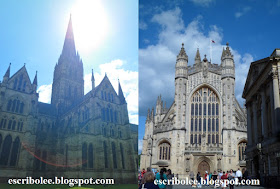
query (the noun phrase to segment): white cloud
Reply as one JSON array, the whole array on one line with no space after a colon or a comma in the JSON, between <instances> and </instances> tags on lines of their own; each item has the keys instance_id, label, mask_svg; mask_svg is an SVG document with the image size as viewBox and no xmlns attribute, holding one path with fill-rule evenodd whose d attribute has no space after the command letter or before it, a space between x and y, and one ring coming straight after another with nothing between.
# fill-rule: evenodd
<instances>
[{"instance_id":1,"label":"white cloud","mask_svg":"<svg viewBox=\"0 0 280 189\"><path fill-rule=\"evenodd\" d=\"M175 70L176 56L180 50L182 41L185 45L184 46L189 58L189 65L193 64L196 51L199 46L201 57L201 59L205 53L209 61L210 57L210 40L214 40L216 42L212 44L212 63L221 64L220 57L221 59L222 49L226 46L222 44L223 36L222 29L215 25L211 26L206 33L202 21L202 16L199 16L185 26L185 24L182 19L182 14L180 8L173 9L175 10L164 11L153 16L152 21L160 25L162 29L158 34L158 43L139 50L139 82L140 92L139 97L140 110L139 114L146 117L147 109L155 105L157 96L162 94L163 100L167 101L167 105L171 105L174 99L174 86ZM250 63L253 59L252 55L249 54L241 55L235 50L231 49L234 56L236 71L236 91L237 99L242 102L241 96ZM160 18L167 18L165 19L158 19Z\"/></svg>"},{"instance_id":2,"label":"white cloud","mask_svg":"<svg viewBox=\"0 0 280 189\"><path fill-rule=\"evenodd\" d=\"M216 0L189 0L192 2L197 5L207 7L208 6Z\"/></svg>"},{"instance_id":3,"label":"white cloud","mask_svg":"<svg viewBox=\"0 0 280 189\"><path fill-rule=\"evenodd\" d=\"M144 30L146 30L148 25L144 22L143 21L139 21L139 29Z\"/></svg>"},{"instance_id":4,"label":"white cloud","mask_svg":"<svg viewBox=\"0 0 280 189\"><path fill-rule=\"evenodd\" d=\"M51 98L52 86L51 84L47 85L42 85L37 89L37 93L39 93L39 100L40 102L49 103L51 102Z\"/></svg>"},{"instance_id":5,"label":"white cloud","mask_svg":"<svg viewBox=\"0 0 280 189\"><path fill-rule=\"evenodd\" d=\"M248 7L243 7L241 10L241 11L236 12L235 15L236 18L239 18L250 11L251 9L251 7L250 7L246 6Z\"/></svg>"},{"instance_id":6,"label":"white cloud","mask_svg":"<svg viewBox=\"0 0 280 189\"><path fill-rule=\"evenodd\" d=\"M123 65L127 63L122 60L117 59L112 61L108 63L102 64L99 67L101 72L94 73L95 81L96 86L101 82L104 77L106 72L109 79L118 94L118 79L120 80L121 86L128 105L128 111L129 115L130 123L138 124L138 72L136 71L124 70ZM37 91L39 94L39 101L46 103L50 103L51 99L52 85L43 85L39 87ZM84 88L85 94L92 89L91 80L91 73L84 76Z\"/></svg>"}]
</instances>

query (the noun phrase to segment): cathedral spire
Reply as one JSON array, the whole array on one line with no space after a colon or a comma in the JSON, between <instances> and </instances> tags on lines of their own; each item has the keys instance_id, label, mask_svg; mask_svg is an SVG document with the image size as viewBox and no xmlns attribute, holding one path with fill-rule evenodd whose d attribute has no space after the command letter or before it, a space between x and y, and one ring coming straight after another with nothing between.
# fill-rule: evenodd
<instances>
[{"instance_id":1,"label":"cathedral spire","mask_svg":"<svg viewBox=\"0 0 280 189\"><path fill-rule=\"evenodd\" d=\"M10 76L10 71L11 63L10 63L8 68L4 76L5 77L9 78Z\"/></svg>"},{"instance_id":2,"label":"cathedral spire","mask_svg":"<svg viewBox=\"0 0 280 189\"><path fill-rule=\"evenodd\" d=\"M184 47L184 43L182 43L182 46L180 51L178 55L177 56L177 60L180 59L184 59L188 61L188 57L185 51Z\"/></svg>"},{"instance_id":3,"label":"cathedral spire","mask_svg":"<svg viewBox=\"0 0 280 189\"><path fill-rule=\"evenodd\" d=\"M119 83L118 88L118 95L121 102L122 103L126 103L125 98L123 94L123 93L119 80L118 81L118 85Z\"/></svg>"},{"instance_id":4,"label":"cathedral spire","mask_svg":"<svg viewBox=\"0 0 280 189\"><path fill-rule=\"evenodd\" d=\"M195 58L195 64L199 64L201 62L200 51L199 53L199 48L197 48L197 50Z\"/></svg>"},{"instance_id":5,"label":"cathedral spire","mask_svg":"<svg viewBox=\"0 0 280 189\"><path fill-rule=\"evenodd\" d=\"M62 54L69 56L70 55L76 55L76 51L75 46L73 30L72 23L72 19L70 14L70 17L67 30L64 43Z\"/></svg>"},{"instance_id":6,"label":"cathedral spire","mask_svg":"<svg viewBox=\"0 0 280 189\"><path fill-rule=\"evenodd\" d=\"M36 92L37 88L37 70L33 81L33 82L32 86L34 91Z\"/></svg>"},{"instance_id":7,"label":"cathedral spire","mask_svg":"<svg viewBox=\"0 0 280 189\"><path fill-rule=\"evenodd\" d=\"M184 43L182 43L182 46L180 51L178 55L177 56L175 68L176 72L175 73L175 79L180 78L187 78L188 72L187 74L188 61L188 57L185 51L184 47Z\"/></svg>"},{"instance_id":8,"label":"cathedral spire","mask_svg":"<svg viewBox=\"0 0 280 189\"><path fill-rule=\"evenodd\" d=\"M225 50L223 48L223 50L222 54L221 59L225 58L229 58L233 59L233 54L232 56L230 49L229 48L229 44L227 41L226 46L227 46Z\"/></svg>"},{"instance_id":9,"label":"cathedral spire","mask_svg":"<svg viewBox=\"0 0 280 189\"><path fill-rule=\"evenodd\" d=\"M10 71L11 63L10 63L8 68L4 76L3 77L3 82L7 82L10 77Z\"/></svg>"},{"instance_id":10,"label":"cathedral spire","mask_svg":"<svg viewBox=\"0 0 280 189\"><path fill-rule=\"evenodd\" d=\"M149 121L150 121L150 109L148 109L147 118L146 117L146 122Z\"/></svg>"},{"instance_id":11,"label":"cathedral spire","mask_svg":"<svg viewBox=\"0 0 280 189\"><path fill-rule=\"evenodd\" d=\"M92 75L91 79L92 83L92 91L95 87L95 80L93 70L92 68Z\"/></svg>"},{"instance_id":12,"label":"cathedral spire","mask_svg":"<svg viewBox=\"0 0 280 189\"><path fill-rule=\"evenodd\" d=\"M37 87L37 70L33 81L33 85L36 85Z\"/></svg>"}]
</instances>

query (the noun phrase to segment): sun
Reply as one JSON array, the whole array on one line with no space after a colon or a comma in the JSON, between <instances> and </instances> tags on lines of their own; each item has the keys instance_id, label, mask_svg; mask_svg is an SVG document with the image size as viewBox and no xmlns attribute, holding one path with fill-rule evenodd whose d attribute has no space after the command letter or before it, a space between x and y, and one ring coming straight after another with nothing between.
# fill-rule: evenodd
<instances>
[{"instance_id":1,"label":"sun","mask_svg":"<svg viewBox=\"0 0 280 189\"><path fill-rule=\"evenodd\" d=\"M71 10L73 28L76 46L78 51L82 53L87 53L92 52L92 50L98 47L105 38L108 33L109 28L108 27L108 18L105 10L102 4L102 0L84 0L80 1L77 1L73 6Z\"/></svg>"}]
</instances>

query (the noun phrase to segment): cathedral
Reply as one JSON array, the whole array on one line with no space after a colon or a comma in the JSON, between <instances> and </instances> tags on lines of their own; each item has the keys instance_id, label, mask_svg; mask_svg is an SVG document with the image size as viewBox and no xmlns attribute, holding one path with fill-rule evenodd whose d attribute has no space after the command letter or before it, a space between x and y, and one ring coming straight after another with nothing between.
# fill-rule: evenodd
<instances>
[{"instance_id":1,"label":"cathedral","mask_svg":"<svg viewBox=\"0 0 280 189\"><path fill-rule=\"evenodd\" d=\"M32 83L29 76L25 65L10 77L11 63L7 70L0 85L0 181L9 178L25 178L26 176L51 178L55 176L69 178L114 178L116 183L136 183L136 173L138 161L137 126L129 123L127 104L119 82L117 94L106 74L100 84L96 86L93 70L91 80L93 89L84 95L84 80L83 63L75 47L71 16L70 18L62 52L54 69L51 99L51 104L38 102L39 95L37 91L37 73Z\"/></svg>"},{"instance_id":2,"label":"cathedral","mask_svg":"<svg viewBox=\"0 0 280 189\"><path fill-rule=\"evenodd\" d=\"M234 58L227 43L226 49L223 49L221 57L221 65L214 64L205 57L201 60L199 49L197 49L194 64L190 66L188 61L188 57L183 44L181 50L177 56L175 68L175 93L174 100L170 108L166 108L162 100L161 96L158 97L155 109L148 110L145 126L145 132L143 140L143 149L141 155L141 160L140 169L149 167L159 170L162 166L170 169L180 178L188 177L191 172L195 174L199 172L204 175L205 171L212 172L221 170L226 171L231 169L235 170L246 166L245 157L245 150L247 143L247 129L246 110L241 107L235 97L235 67Z\"/></svg>"}]
</instances>

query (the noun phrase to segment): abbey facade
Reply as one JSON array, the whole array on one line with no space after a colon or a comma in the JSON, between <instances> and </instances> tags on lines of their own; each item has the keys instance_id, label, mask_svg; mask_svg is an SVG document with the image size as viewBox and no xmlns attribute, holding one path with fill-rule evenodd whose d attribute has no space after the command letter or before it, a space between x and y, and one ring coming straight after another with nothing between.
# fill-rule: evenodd
<instances>
[{"instance_id":1,"label":"abbey facade","mask_svg":"<svg viewBox=\"0 0 280 189\"><path fill-rule=\"evenodd\" d=\"M39 95L37 91L37 73L32 83L29 77L25 65L10 77L10 65L0 84L0 179L31 176L36 177L42 176L47 177L62 176L70 178L114 178L116 183L136 183L137 157L137 126L129 123L127 104L120 83L117 94L106 75L98 86L95 86L94 74L92 72L92 90L84 95L84 85L83 62L76 51L71 19L70 18L62 52L55 67L52 88L51 104L38 102Z\"/></svg>"},{"instance_id":2,"label":"abbey facade","mask_svg":"<svg viewBox=\"0 0 280 189\"><path fill-rule=\"evenodd\" d=\"M160 96L157 98L156 108L148 111L145 127L145 132L142 149L140 169L149 167L157 169L164 167L171 169L176 174L180 177L188 176L191 171L195 174L199 172L204 175L205 171L212 172L222 170L238 169L246 166L244 151L247 143L246 111L239 104L235 96L235 65L233 56L227 43L227 46L222 53L220 65L209 62L206 57L202 61L198 49L193 66L188 66L188 58L183 45L176 61L175 86L175 94L174 101L170 108L166 108Z\"/></svg>"}]
</instances>

